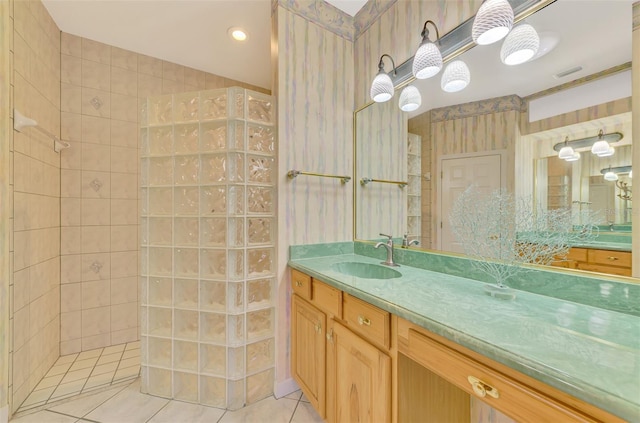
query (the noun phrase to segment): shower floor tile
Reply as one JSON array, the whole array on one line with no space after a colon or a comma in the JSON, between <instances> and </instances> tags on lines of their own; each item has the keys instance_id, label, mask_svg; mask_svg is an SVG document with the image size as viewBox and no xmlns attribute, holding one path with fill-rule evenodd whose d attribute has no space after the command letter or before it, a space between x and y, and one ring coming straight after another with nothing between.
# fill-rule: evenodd
<instances>
[{"instance_id":1,"label":"shower floor tile","mask_svg":"<svg viewBox=\"0 0 640 423\"><path fill-rule=\"evenodd\" d=\"M137 378L140 372L140 341L117 345L64 356L60 357L17 411L19 412L42 406L61 399Z\"/></svg>"}]
</instances>

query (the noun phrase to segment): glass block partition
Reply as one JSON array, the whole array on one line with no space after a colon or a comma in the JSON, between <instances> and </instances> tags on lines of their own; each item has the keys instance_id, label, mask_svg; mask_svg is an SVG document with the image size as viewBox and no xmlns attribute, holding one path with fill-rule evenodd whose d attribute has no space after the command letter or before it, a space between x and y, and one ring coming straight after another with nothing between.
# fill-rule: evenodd
<instances>
[{"instance_id":1,"label":"glass block partition","mask_svg":"<svg viewBox=\"0 0 640 423\"><path fill-rule=\"evenodd\" d=\"M276 179L274 108L273 97L236 87L227 89L185 93L149 98L143 107L141 119L142 156L141 169L141 277L142 281L141 334L142 391L150 394L224 408L237 409L270 395L273 389L275 312L274 308L276 257L275 183Z\"/></svg>"}]
</instances>

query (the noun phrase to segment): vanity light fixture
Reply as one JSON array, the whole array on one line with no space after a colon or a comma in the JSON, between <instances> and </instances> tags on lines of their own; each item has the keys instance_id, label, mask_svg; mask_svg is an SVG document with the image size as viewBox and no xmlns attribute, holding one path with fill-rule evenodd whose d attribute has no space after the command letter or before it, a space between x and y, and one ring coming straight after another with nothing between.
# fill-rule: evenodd
<instances>
[{"instance_id":1,"label":"vanity light fixture","mask_svg":"<svg viewBox=\"0 0 640 423\"><path fill-rule=\"evenodd\" d=\"M394 93L394 85L389 75L385 72L384 67L383 59L386 55L391 61L393 66L393 74L396 75L396 68L392 57L387 54L383 54L380 58L378 66L379 70L371 85L370 92L371 99L376 102L385 102L391 99Z\"/></svg>"},{"instance_id":2,"label":"vanity light fixture","mask_svg":"<svg viewBox=\"0 0 640 423\"><path fill-rule=\"evenodd\" d=\"M580 158L581 157L579 152L574 152L573 155L565 159L565 161L570 162L578 161Z\"/></svg>"},{"instance_id":3,"label":"vanity light fixture","mask_svg":"<svg viewBox=\"0 0 640 423\"><path fill-rule=\"evenodd\" d=\"M568 159L573 157L575 153L574 149L570 146L568 144L569 140L566 136L564 143L564 145L560 150L558 154L558 158L565 160L569 160Z\"/></svg>"},{"instance_id":4,"label":"vanity light fixture","mask_svg":"<svg viewBox=\"0 0 640 423\"><path fill-rule=\"evenodd\" d=\"M623 174L628 174L631 179L632 177L632 166L618 166L614 167L610 166L606 168L600 169L600 173L604 175L604 179L610 181L615 181L619 179L618 175Z\"/></svg>"},{"instance_id":5,"label":"vanity light fixture","mask_svg":"<svg viewBox=\"0 0 640 423\"><path fill-rule=\"evenodd\" d=\"M540 39L535 29L529 24L522 24L514 28L507 36L502 46L500 56L503 63L507 65L518 65L526 62L533 58L537 53L540 46Z\"/></svg>"},{"instance_id":6,"label":"vanity light fixture","mask_svg":"<svg viewBox=\"0 0 640 423\"><path fill-rule=\"evenodd\" d=\"M611 167L609 167L607 172L605 172L604 177L605 180L608 181L617 181L618 179L618 177L616 173L612 171Z\"/></svg>"},{"instance_id":7,"label":"vanity light fixture","mask_svg":"<svg viewBox=\"0 0 640 423\"><path fill-rule=\"evenodd\" d=\"M470 72L466 63L460 60L456 60L447 65L443 73L441 81L441 87L443 91L451 93L463 90L470 83Z\"/></svg>"},{"instance_id":8,"label":"vanity light fixture","mask_svg":"<svg viewBox=\"0 0 640 423\"><path fill-rule=\"evenodd\" d=\"M421 104L421 95L419 91L414 85L409 85L404 88L400 95L399 104L400 109L408 112L417 110Z\"/></svg>"},{"instance_id":9,"label":"vanity light fixture","mask_svg":"<svg viewBox=\"0 0 640 423\"><path fill-rule=\"evenodd\" d=\"M604 138L602 129L598 134L598 140L592 145L591 150L592 153L598 156L602 156L607 155L610 151L611 146L609 144Z\"/></svg>"},{"instance_id":10,"label":"vanity light fixture","mask_svg":"<svg viewBox=\"0 0 640 423\"><path fill-rule=\"evenodd\" d=\"M415 78L420 79L427 79L437 74L442 69L443 63L443 59L439 49L429 38L429 31L427 28L427 24L431 23L435 29L438 43L440 38L438 29L434 22L428 19L424 24L421 34L422 38L420 45L415 54L413 60L412 72Z\"/></svg>"},{"instance_id":11,"label":"vanity light fixture","mask_svg":"<svg viewBox=\"0 0 640 423\"><path fill-rule=\"evenodd\" d=\"M609 149L605 152L596 155L599 157L609 157L614 155L615 153L615 149L613 146L609 146Z\"/></svg>"},{"instance_id":12,"label":"vanity light fixture","mask_svg":"<svg viewBox=\"0 0 640 423\"><path fill-rule=\"evenodd\" d=\"M631 180L632 178L632 170L630 170L628 175Z\"/></svg>"},{"instance_id":13,"label":"vanity light fixture","mask_svg":"<svg viewBox=\"0 0 640 423\"><path fill-rule=\"evenodd\" d=\"M514 13L510 3L506 0L485 0L480 7L474 19L472 27L472 38L475 43L479 45L487 45L498 41L507 36L513 25L514 19Z\"/></svg>"}]
</instances>

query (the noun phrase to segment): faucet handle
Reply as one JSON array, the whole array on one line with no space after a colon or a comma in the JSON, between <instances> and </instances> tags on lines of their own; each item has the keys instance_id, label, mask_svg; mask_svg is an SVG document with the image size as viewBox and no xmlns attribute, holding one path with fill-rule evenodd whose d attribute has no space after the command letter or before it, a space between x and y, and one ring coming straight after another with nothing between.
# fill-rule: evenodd
<instances>
[{"instance_id":1,"label":"faucet handle","mask_svg":"<svg viewBox=\"0 0 640 423\"><path fill-rule=\"evenodd\" d=\"M390 240L392 239L392 235L389 235L381 233L378 235L383 236L389 238Z\"/></svg>"}]
</instances>

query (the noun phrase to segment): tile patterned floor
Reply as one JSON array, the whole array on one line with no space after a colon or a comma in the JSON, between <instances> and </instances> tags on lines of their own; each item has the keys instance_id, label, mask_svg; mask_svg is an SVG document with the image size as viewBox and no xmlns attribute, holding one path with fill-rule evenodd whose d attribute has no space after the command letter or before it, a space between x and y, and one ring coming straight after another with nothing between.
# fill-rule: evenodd
<instances>
[{"instance_id":1,"label":"tile patterned floor","mask_svg":"<svg viewBox=\"0 0 640 423\"><path fill-rule=\"evenodd\" d=\"M64 356L60 357L34 390L19 408L18 413L43 407L50 403L56 402L79 394L96 390L137 378L140 372L140 341L117 345Z\"/></svg>"},{"instance_id":2,"label":"tile patterned floor","mask_svg":"<svg viewBox=\"0 0 640 423\"><path fill-rule=\"evenodd\" d=\"M323 421L316 413L300 391L279 399L269 397L237 411L228 411L221 409L156 397L140 393L140 381L138 377L132 382L98 392L82 394L77 398L46 405L46 409L29 413L21 413L10 423L72 423L79 422L118 423L194 423L202 422L213 423L252 423L256 422L283 423L319 423Z\"/></svg>"}]
</instances>

